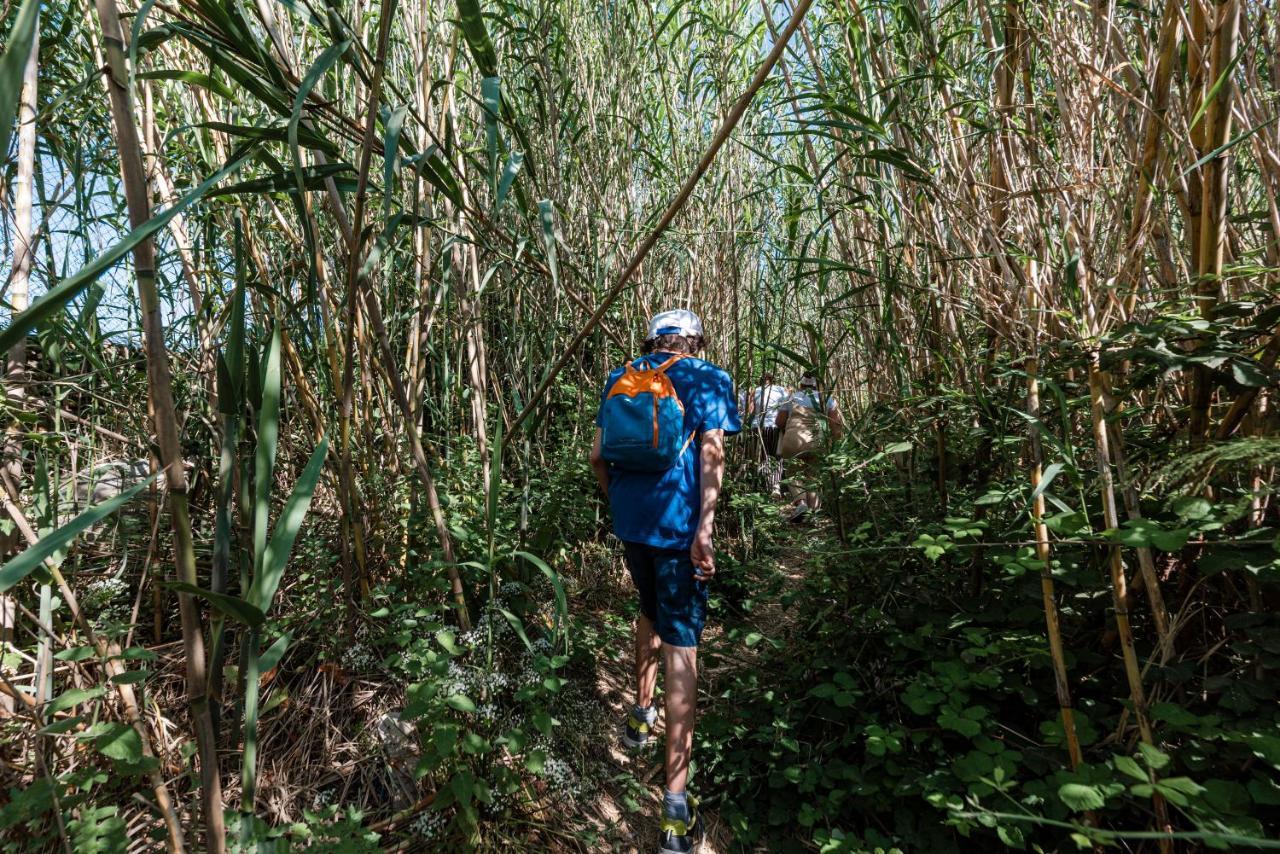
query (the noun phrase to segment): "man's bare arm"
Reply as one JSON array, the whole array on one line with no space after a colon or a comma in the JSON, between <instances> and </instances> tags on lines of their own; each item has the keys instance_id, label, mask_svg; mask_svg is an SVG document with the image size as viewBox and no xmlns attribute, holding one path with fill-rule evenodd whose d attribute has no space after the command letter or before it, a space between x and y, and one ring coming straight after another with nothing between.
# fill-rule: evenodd
<instances>
[{"instance_id":1,"label":"man's bare arm","mask_svg":"<svg viewBox=\"0 0 1280 854\"><path fill-rule=\"evenodd\" d=\"M715 573L713 542L714 520L725 467L724 430L709 430L702 435L700 451L701 462L700 479L700 516L691 551L691 560L695 567L698 580L709 580Z\"/></svg>"},{"instance_id":2,"label":"man's bare arm","mask_svg":"<svg viewBox=\"0 0 1280 854\"><path fill-rule=\"evenodd\" d=\"M601 491L606 497L608 496L609 478L608 473L610 464L601 456L601 447L602 433L601 429L597 428L589 459L598 484Z\"/></svg>"},{"instance_id":3,"label":"man's bare arm","mask_svg":"<svg viewBox=\"0 0 1280 854\"><path fill-rule=\"evenodd\" d=\"M836 440L840 439L844 431L844 420L841 412L837 406L833 404L829 411L828 419L831 431L832 438Z\"/></svg>"}]
</instances>

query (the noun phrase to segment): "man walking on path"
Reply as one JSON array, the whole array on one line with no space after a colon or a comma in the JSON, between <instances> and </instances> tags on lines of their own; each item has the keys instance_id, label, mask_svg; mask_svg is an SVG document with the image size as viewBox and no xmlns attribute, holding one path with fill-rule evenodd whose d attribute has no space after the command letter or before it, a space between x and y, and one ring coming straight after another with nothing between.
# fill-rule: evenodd
<instances>
[{"instance_id":1,"label":"man walking on path","mask_svg":"<svg viewBox=\"0 0 1280 854\"><path fill-rule=\"evenodd\" d=\"M658 716L653 701L660 652L665 665L666 777L661 835L661 854L683 854L695 850L704 833L695 800L685 794L696 709L697 646L706 620L708 582L715 576L713 537L715 512L724 470L724 436L741 431L732 379L722 368L694 356L705 347L701 320L687 309L661 312L651 320L641 358L612 372L604 387L591 461L598 483L610 500L615 533L624 543L626 562L639 596L640 611L635 630L636 703L625 723L623 741L633 749L648 743ZM629 394L642 376L645 389L656 389L651 401L638 392L636 412L648 412L652 402L654 449L660 444L659 404L666 390L673 389L679 404L670 408L676 415L678 457L668 468L644 470L619 461L610 430L621 433L605 412L623 375L629 378L618 390Z\"/></svg>"},{"instance_id":2,"label":"man walking on path","mask_svg":"<svg viewBox=\"0 0 1280 854\"><path fill-rule=\"evenodd\" d=\"M823 434L829 432L831 440L838 440L843 433L844 421L834 396L819 393L817 377L807 372L801 379L799 389L791 394L778 408L776 423L782 435L779 444L779 453L783 458L796 460L799 468L799 483L794 471L788 488L793 498L789 521L799 521L819 509L820 495L817 489L819 470L817 455L825 443Z\"/></svg>"},{"instance_id":3,"label":"man walking on path","mask_svg":"<svg viewBox=\"0 0 1280 854\"><path fill-rule=\"evenodd\" d=\"M763 373L756 388L752 392L746 403L748 426L757 436L757 459L766 478L771 496L775 498L780 497L783 465L778 455L779 429L776 424L777 414L782 403L788 399L790 392L786 387L775 384L773 373Z\"/></svg>"}]
</instances>

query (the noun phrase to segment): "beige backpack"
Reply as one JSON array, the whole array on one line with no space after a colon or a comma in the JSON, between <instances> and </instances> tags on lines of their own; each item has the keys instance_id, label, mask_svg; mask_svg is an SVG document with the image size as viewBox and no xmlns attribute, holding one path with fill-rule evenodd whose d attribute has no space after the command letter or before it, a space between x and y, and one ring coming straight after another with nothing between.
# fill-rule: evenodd
<instances>
[{"instance_id":1,"label":"beige backpack","mask_svg":"<svg viewBox=\"0 0 1280 854\"><path fill-rule=\"evenodd\" d=\"M779 443L778 453L781 458L788 459L809 455L818 450L821 444L821 416L811 408L804 406L794 406L788 416L784 433Z\"/></svg>"}]
</instances>

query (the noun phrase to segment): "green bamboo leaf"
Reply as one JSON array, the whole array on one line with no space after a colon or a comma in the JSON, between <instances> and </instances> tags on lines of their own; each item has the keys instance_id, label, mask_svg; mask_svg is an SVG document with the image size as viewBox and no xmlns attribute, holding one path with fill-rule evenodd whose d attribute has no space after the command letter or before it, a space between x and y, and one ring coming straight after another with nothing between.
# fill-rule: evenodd
<instances>
[{"instance_id":1,"label":"green bamboo leaf","mask_svg":"<svg viewBox=\"0 0 1280 854\"><path fill-rule=\"evenodd\" d=\"M0 567L0 593L6 592L37 568L46 560L68 545L80 534L119 509L154 481L157 475L153 475L113 498L88 508L69 522L50 533Z\"/></svg>"},{"instance_id":2,"label":"green bamboo leaf","mask_svg":"<svg viewBox=\"0 0 1280 854\"><path fill-rule=\"evenodd\" d=\"M1045 468L1040 480L1030 497L1032 502L1044 492L1063 469L1064 463L1054 463Z\"/></svg>"},{"instance_id":3,"label":"green bamboo leaf","mask_svg":"<svg viewBox=\"0 0 1280 854\"><path fill-rule=\"evenodd\" d=\"M544 243L548 267L551 273L553 285L559 287L554 212L553 203L548 199L538 200L539 217L544 239Z\"/></svg>"},{"instance_id":4,"label":"green bamboo leaf","mask_svg":"<svg viewBox=\"0 0 1280 854\"><path fill-rule=\"evenodd\" d=\"M523 622L513 613L503 608L497 607L496 609L508 622L526 647L530 654L534 654L534 648L526 633Z\"/></svg>"},{"instance_id":5,"label":"green bamboo leaf","mask_svg":"<svg viewBox=\"0 0 1280 854\"><path fill-rule=\"evenodd\" d=\"M431 146L421 154L405 159L405 163L411 163L417 172L435 189L456 205L462 206L462 198L459 186L448 164L440 155L437 146Z\"/></svg>"},{"instance_id":6,"label":"green bamboo leaf","mask_svg":"<svg viewBox=\"0 0 1280 854\"><path fill-rule=\"evenodd\" d=\"M1202 100L1196 112L1188 123L1189 130L1194 130L1212 102L1217 96L1221 88L1229 79L1246 52L1240 50L1230 61Z\"/></svg>"},{"instance_id":7,"label":"green bamboo leaf","mask_svg":"<svg viewBox=\"0 0 1280 854\"><path fill-rule=\"evenodd\" d=\"M331 46L325 50L308 71L301 82L293 102L287 127L287 139L293 159L293 171L297 187L300 193L307 190L299 142L299 128L305 103L312 90L322 77L347 50L351 44L349 40Z\"/></svg>"},{"instance_id":8,"label":"green bamboo leaf","mask_svg":"<svg viewBox=\"0 0 1280 854\"><path fill-rule=\"evenodd\" d=\"M523 551L514 551L514 555L523 559L534 565L552 584L556 599L556 617L553 632L558 635L562 625L566 625L568 617L567 598L561 581L558 574L540 558L530 553ZM565 644L567 649L569 639L566 629L565 636Z\"/></svg>"},{"instance_id":9,"label":"green bamboo leaf","mask_svg":"<svg viewBox=\"0 0 1280 854\"><path fill-rule=\"evenodd\" d=\"M229 100L236 100L236 94L223 83L208 75L193 71L164 69L137 73L135 78L145 80L171 80L183 82L204 88L211 92Z\"/></svg>"},{"instance_id":10,"label":"green bamboo leaf","mask_svg":"<svg viewBox=\"0 0 1280 854\"><path fill-rule=\"evenodd\" d=\"M404 122L408 112L408 105L401 105L388 116L385 121L383 175L384 173L383 202L384 216L389 216L392 196L394 188L394 174L399 162L399 147Z\"/></svg>"},{"instance_id":11,"label":"green bamboo leaf","mask_svg":"<svg viewBox=\"0 0 1280 854\"><path fill-rule=\"evenodd\" d=\"M188 127L212 130L245 139L271 141L287 144L288 138L288 126L281 124L253 125L242 125L218 121L209 121L193 124ZM319 150L336 159L341 157L341 152L331 140L321 137L315 132L306 128L299 128L298 135L299 142L313 150Z\"/></svg>"},{"instance_id":12,"label":"green bamboo leaf","mask_svg":"<svg viewBox=\"0 0 1280 854\"><path fill-rule=\"evenodd\" d=\"M321 474L329 442L326 436L315 449L307 465L299 477L292 493L281 513L274 530L271 541L266 547L260 569L256 573L247 598L264 611L269 610L289 559L293 545L310 507L315 487Z\"/></svg>"},{"instance_id":13,"label":"green bamboo leaf","mask_svg":"<svg viewBox=\"0 0 1280 854\"><path fill-rule=\"evenodd\" d=\"M500 79L495 76L488 76L482 79L482 101L484 109L484 124L486 136L487 169L491 193L496 203L497 189L498 135L497 128L501 106L501 96Z\"/></svg>"},{"instance_id":14,"label":"green bamboo leaf","mask_svg":"<svg viewBox=\"0 0 1280 854\"><path fill-rule=\"evenodd\" d=\"M508 158L497 188L495 207L501 207L507 196L521 169L524 159L523 151L512 151Z\"/></svg>"},{"instance_id":15,"label":"green bamboo leaf","mask_svg":"<svg viewBox=\"0 0 1280 854\"><path fill-rule=\"evenodd\" d=\"M184 211L209 192L217 182L239 169L253 152L246 152L216 172L176 203L132 231L123 239L106 250L72 276L51 288L25 311L12 318L10 325L0 332L0 352L7 352L32 329L51 318L87 287L139 244L148 239L166 226L176 216Z\"/></svg>"},{"instance_id":16,"label":"green bamboo leaf","mask_svg":"<svg viewBox=\"0 0 1280 854\"><path fill-rule=\"evenodd\" d=\"M211 193L210 197L280 192L297 194L297 174L292 170L275 172L262 177L243 181L228 185ZM308 166L303 169L303 185L306 190L322 189L328 179L334 178L338 181L341 189L347 183L351 183L351 179L338 178L341 174L355 171L350 164L343 162Z\"/></svg>"},{"instance_id":17,"label":"green bamboo leaf","mask_svg":"<svg viewBox=\"0 0 1280 854\"><path fill-rule=\"evenodd\" d=\"M1190 173L1264 129L1280 120L1280 116L1261 122L1250 129L1212 150L1189 166L1180 174L1179 178L1184 178Z\"/></svg>"},{"instance_id":18,"label":"green bamboo leaf","mask_svg":"<svg viewBox=\"0 0 1280 854\"><path fill-rule=\"evenodd\" d=\"M490 475L487 493L486 522L490 545L492 542L496 531L499 497L500 499L502 477L503 439L502 430L503 422L500 416L496 423L494 436L492 440Z\"/></svg>"},{"instance_id":19,"label":"green bamboo leaf","mask_svg":"<svg viewBox=\"0 0 1280 854\"><path fill-rule=\"evenodd\" d=\"M273 330L264 363L262 375L262 391L258 422L254 474L253 513L253 546L255 583L262 572L267 544L271 488L278 445L281 387L281 335L278 323ZM261 601L250 597L254 603Z\"/></svg>"},{"instance_id":20,"label":"green bamboo leaf","mask_svg":"<svg viewBox=\"0 0 1280 854\"><path fill-rule=\"evenodd\" d=\"M18 100L25 68L38 32L40 0L25 0L17 13L13 27L9 33L4 53L0 58L0 156L8 157L9 144L17 115Z\"/></svg>"},{"instance_id":21,"label":"green bamboo leaf","mask_svg":"<svg viewBox=\"0 0 1280 854\"><path fill-rule=\"evenodd\" d=\"M308 190L307 174L302 159L299 134L304 105L314 87L351 45L351 40L329 46L310 68L300 84L293 102L287 127L287 137L298 204L301 212L303 202L302 198ZM309 300L313 298L318 272L316 265L317 254L315 248L318 237L314 232L314 219L303 214L301 221L303 235L306 246L309 274L307 291Z\"/></svg>"},{"instance_id":22,"label":"green bamboo leaf","mask_svg":"<svg viewBox=\"0 0 1280 854\"><path fill-rule=\"evenodd\" d=\"M460 19L460 23L464 38L482 76L495 76L497 72L497 58L484 21L479 0L457 0L456 4Z\"/></svg>"},{"instance_id":23,"label":"green bamboo leaf","mask_svg":"<svg viewBox=\"0 0 1280 854\"><path fill-rule=\"evenodd\" d=\"M281 660L291 641L291 637L287 633L279 638L264 652L259 657L259 667L262 672L268 671L275 667Z\"/></svg>"},{"instance_id":24,"label":"green bamboo leaf","mask_svg":"<svg viewBox=\"0 0 1280 854\"><path fill-rule=\"evenodd\" d=\"M134 17L130 30L128 57L128 66L131 73L136 77L141 75L134 74L137 64L137 59L139 52L143 45L142 30L148 15L157 0L144 0Z\"/></svg>"},{"instance_id":25,"label":"green bamboo leaf","mask_svg":"<svg viewBox=\"0 0 1280 854\"><path fill-rule=\"evenodd\" d=\"M227 414L238 414L241 410L242 402L239 398L243 390L245 367L245 284L247 276L246 263L241 226L238 219L235 226L234 241L236 272L236 281L231 298L230 313L226 345L223 353L230 380L236 399L232 402L235 408L230 410L222 410Z\"/></svg>"},{"instance_id":26,"label":"green bamboo leaf","mask_svg":"<svg viewBox=\"0 0 1280 854\"><path fill-rule=\"evenodd\" d=\"M184 582L161 582L161 586L176 592L191 595L205 600L214 608L226 616L236 620L252 628L257 628L265 622L265 615L262 610L245 600L237 597L218 593Z\"/></svg>"}]
</instances>

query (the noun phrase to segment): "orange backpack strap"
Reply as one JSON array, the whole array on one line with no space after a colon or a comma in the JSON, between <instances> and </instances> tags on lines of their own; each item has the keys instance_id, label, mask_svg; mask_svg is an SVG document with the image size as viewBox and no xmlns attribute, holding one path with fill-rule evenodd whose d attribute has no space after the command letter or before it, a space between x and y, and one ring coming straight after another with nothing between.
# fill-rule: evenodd
<instances>
[{"instance_id":1,"label":"orange backpack strap","mask_svg":"<svg viewBox=\"0 0 1280 854\"><path fill-rule=\"evenodd\" d=\"M681 359L686 358L686 354L674 354L654 370L655 373L663 375L668 368Z\"/></svg>"}]
</instances>

